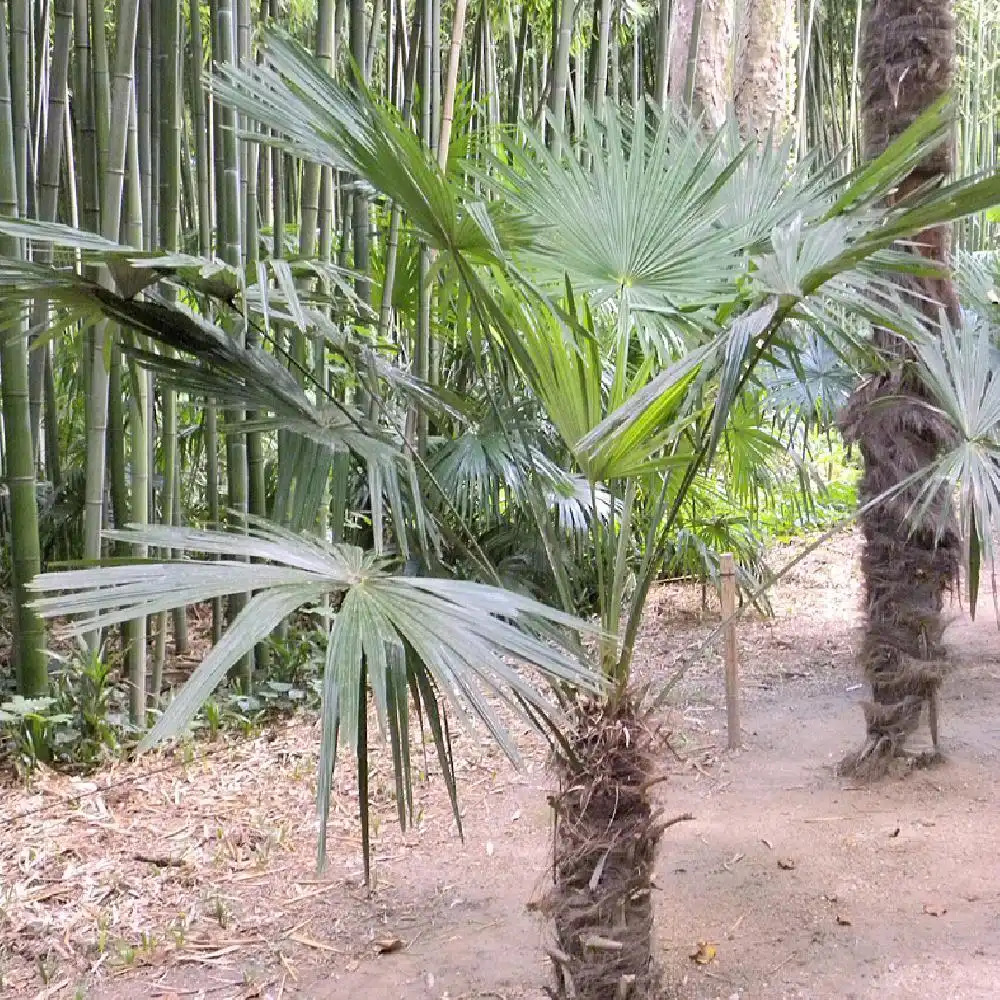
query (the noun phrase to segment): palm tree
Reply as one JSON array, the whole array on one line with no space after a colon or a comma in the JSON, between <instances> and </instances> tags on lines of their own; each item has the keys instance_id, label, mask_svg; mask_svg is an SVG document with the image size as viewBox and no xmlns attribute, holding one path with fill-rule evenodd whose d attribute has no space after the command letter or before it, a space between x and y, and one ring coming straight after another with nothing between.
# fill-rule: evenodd
<instances>
[{"instance_id":1,"label":"palm tree","mask_svg":"<svg viewBox=\"0 0 1000 1000\"><path fill-rule=\"evenodd\" d=\"M936 408L935 399L914 371L912 348L889 329L878 327L874 340L886 366L859 388L846 410L842 424L847 440L858 442L865 464L858 498L863 505L893 489L893 498L866 511L861 519L864 542L861 563L865 584L866 629L859 659L871 688L871 701L865 705L866 743L842 762L844 772L878 775L903 749L907 736L917 728L923 706L927 704L932 741L937 750L936 693L940 683L941 613L944 593L958 582L960 538L948 494L943 489L926 509L921 523L914 523L913 509L919 486L915 478L953 444L953 432ZM867 11L860 57L863 77L862 104L866 159L876 159L927 107L951 92L955 59L955 26L950 0L914 4L909 0L876 0ZM933 326L961 324L961 310L949 273L951 228L948 224L924 227L905 250L936 265L900 279L899 294ZM891 200L901 203L954 171L954 140L950 134L904 178Z\"/></svg>"}]
</instances>

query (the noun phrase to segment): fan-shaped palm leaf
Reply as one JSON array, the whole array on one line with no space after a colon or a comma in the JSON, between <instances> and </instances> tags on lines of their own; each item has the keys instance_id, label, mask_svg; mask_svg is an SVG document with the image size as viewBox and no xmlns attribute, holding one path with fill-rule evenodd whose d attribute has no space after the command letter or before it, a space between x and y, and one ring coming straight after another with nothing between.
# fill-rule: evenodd
<instances>
[{"instance_id":1,"label":"fan-shaped palm leaf","mask_svg":"<svg viewBox=\"0 0 1000 1000\"><path fill-rule=\"evenodd\" d=\"M257 592L167 708L140 746L145 749L181 733L233 664L297 607L316 604L326 595L344 595L331 627L325 679L319 808L324 825L329 808L336 735L356 752L363 783L368 776L367 691L369 684L377 717L391 743L398 784L407 790L400 802L411 800L403 747L408 745L406 694L410 692L430 721L435 741L445 761L451 759L445 728L432 722L446 703L458 716L483 723L505 751L516 760L516 749L490 698L497 698L529 721L551 723L558 710L520 670L527 663L549 682L598 689L601 683L568 646L554 643L555 628L573 635L593 631L587 624L522 595L473 583L388 575L373 557L354 547L322 543L318 538L252 522L248 535L163 527L130 528L108 534L123 542L223 557L220 561L199 561L75 570L38 576L32 583L40 612L47 617L78 617L72 628L77 632L233 592ZM361 795L362 827L368 830L366 795ZM454 796L454 774L449 765L444 771ZM549 639L537 638L535 625L546 627Z\"/></svg>"},{"instance_id":2,"label":"fan-shaped palm leaf","mask_svg":"<svg viewBox=\"0 0 1000 1000\"><path fill-rule=\"evenodd\" d=\"M968 545L967 573L971 614L975 613L981 562L995 563L995 540L1000 530L1000 380L996 376L996 330L980 317L959 331L944 322L936 338L927 338L916 345L921 376L954 431L954 444L945 450L922 475L923 481L911 512L915 524L924 524L939 490L957 491L960 530ZM931 524L935 531L942 526Z\"/></svg>"}]
</instances>

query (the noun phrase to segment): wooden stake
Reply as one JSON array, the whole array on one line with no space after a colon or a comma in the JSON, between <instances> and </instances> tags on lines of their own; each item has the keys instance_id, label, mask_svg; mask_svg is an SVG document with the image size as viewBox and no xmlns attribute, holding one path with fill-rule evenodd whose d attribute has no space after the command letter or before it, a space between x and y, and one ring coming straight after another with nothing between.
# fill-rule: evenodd
<instances>
[{"instance_id":1,"label":"wooden stake","mask_svg":"<svg viewBox=\"0 0 1000 1000\"><path fill-rule=\"evenodd\" d=\"M734 558L730 552L721 556L722 600L722 616L724 624L725 678L728 730L728 745L730 750L740 749L741 737L739 714L738 656L737 651L735 614L736 608L736 580Z\"/></svg>"}]
</instances>

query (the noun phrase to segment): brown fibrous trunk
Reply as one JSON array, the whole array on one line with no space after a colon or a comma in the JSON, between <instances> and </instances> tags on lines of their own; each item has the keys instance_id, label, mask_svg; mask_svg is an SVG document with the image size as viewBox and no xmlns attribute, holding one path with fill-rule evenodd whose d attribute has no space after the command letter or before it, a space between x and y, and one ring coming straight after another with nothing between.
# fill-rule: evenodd
<instances>
[{"instance_id":1,"label":"brown fibrous trunk","mask_svg":"<svg viewBox=\"0 0 1000 1000\"><path fill-rule=\"evenodd\" d=\"M652 735L628 698L606 702L586 702L576 706L570 753L559 757L560 790L552 800L555 817L554 852L555 887L541 907L554 919L557 946L550 950L557 986L554 995L589 1000L647 1000L657 995L659 973L651 951L652 920L651 881L656 845L666 824L652 806L649 798Z\"/></svg>"},{"instance_id":2,"label":"brown fibrous trunk","mask_svg":"<svg viewBox=\"0 0 1000 1000\"><path fill-rule=\"evenodd\" d=\"M924 704L936 713L936 693L941 681L941 613L945 593L958 577L960 542L949 492L942 487L917 524L913 509L922 485L914 482L861 516L863 543L861 566L865 583L865 632L859 659L871 688L871 699L864 706L867 732L865 745L842 762L841 772L877 777L903 750L907 738L918 726ZM867 159L874 159L925 110L951 88L954 68L955 30L949 0L875 0L868 12L863 34L863 108ZM888 330L878 329L874 344L888 362L886 370L859 387L840 420L847 442L857 442L865 463L858 499L863 505L927 468L951 442L952 431L914 371L912 350ZM899 296L935 325L944 314L952 325L961 321L958 300L949 277L900 279ZM928 156L898 189L896 200L952 171L955 144L946 141ZM922 232L909 249L947 266L950 255L950 229L939 227ZM936 715L930 721L936 751Z\"/></svg>"}]
</instances>

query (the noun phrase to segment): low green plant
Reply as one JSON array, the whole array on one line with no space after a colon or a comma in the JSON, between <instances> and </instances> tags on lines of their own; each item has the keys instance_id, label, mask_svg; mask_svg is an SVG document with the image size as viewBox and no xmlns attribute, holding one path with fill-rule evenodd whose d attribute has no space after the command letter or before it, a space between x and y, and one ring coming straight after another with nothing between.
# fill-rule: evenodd
<instances>
[{"instance_id":1,"label":"low green plant","mask_svg":"<svg viewBox=\"0 0 1000 1000\"><path fill-rule=\"evenodd\" d=\"M77 770L89 771L116 756L129 741L131 733L124 707L127 703L126 693L114 680L116 673L115 662L102 651L92 651L83 644L71 655L50 654L57 667L52 674L52 692L50 696L28 699L15 695L0 705L0 739L7 744L6 751L21 772L27 774L40 763Z\"/></svg>"},{"instance_id":2,"label":"low green plant","mask_svg":"<svg viewBox=\"0 0 1000 1000\"><path fill-rule=\"evenodd\" d=\"M54 710L58 700L53 697L24 698L18 695L0 704L0 733L12 747L12 753L16 767L28 774L40 763L48 763L52 761L57 743L73 737L68 732L68 727L72 719L71 715Z\"/></svg>"}]
</instances>

